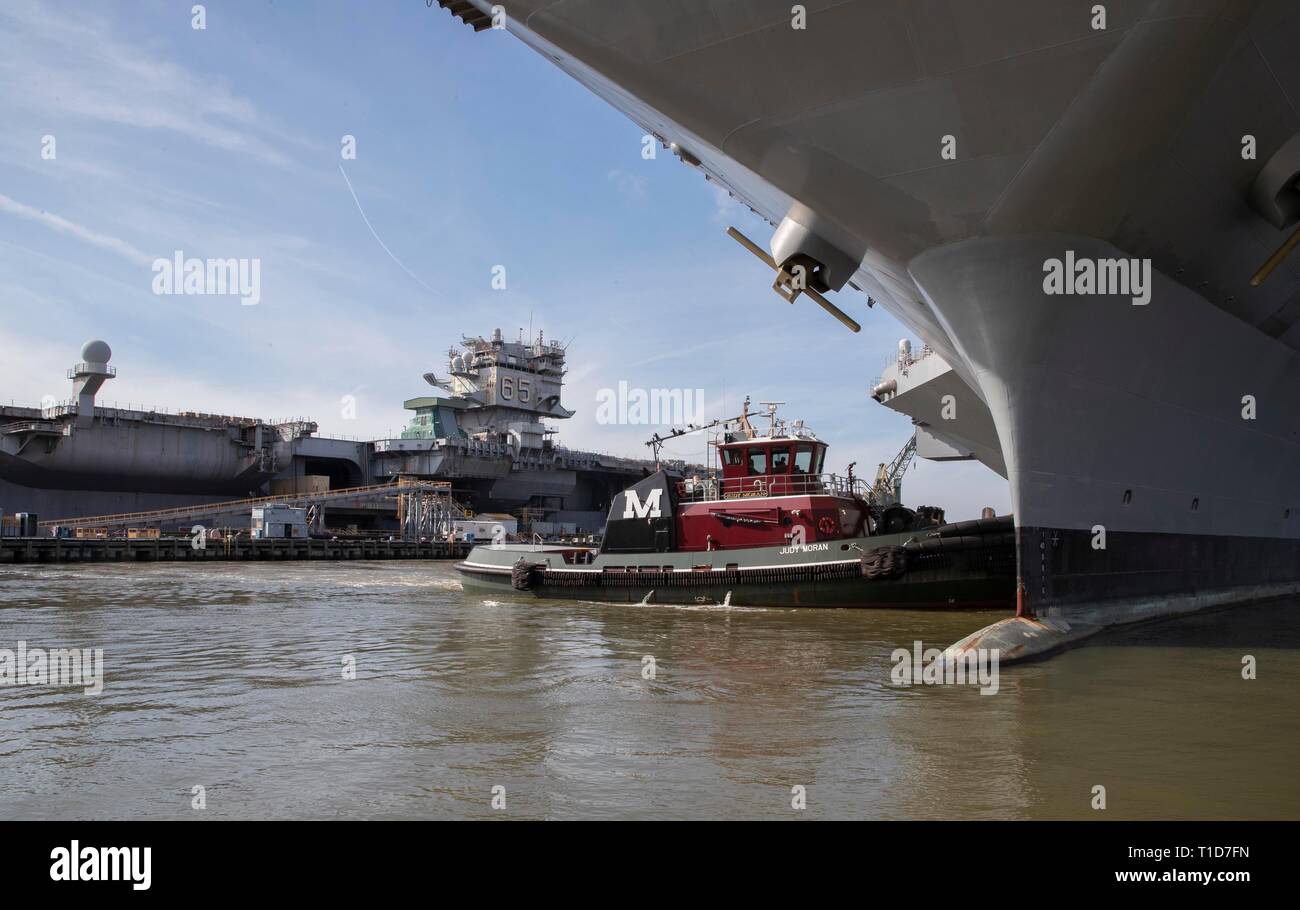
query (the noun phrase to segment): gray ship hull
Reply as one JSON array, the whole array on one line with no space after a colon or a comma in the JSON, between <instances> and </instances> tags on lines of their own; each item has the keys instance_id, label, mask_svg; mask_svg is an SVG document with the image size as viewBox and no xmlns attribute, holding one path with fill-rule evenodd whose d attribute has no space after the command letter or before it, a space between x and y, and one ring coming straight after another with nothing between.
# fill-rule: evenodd
<instances>
[{"instance_id":1,"label":"gray ship hull","mask_svg":"<svg viewBox=\"0 0 1300 910\"><path fill-rule=\"evenodd\" d=\"M56 487L36 487L17 485L0 478L0 510L7 514L18 512L36 513L41 519L70 518L91 515L107 515L186 507L199 504L220 502L247 496L241 493L229 494L202 493L194 491L166 493L148 490L111 490L71 488L63 485Z\"/></svg>"},{"instance_id":2,"label":"gray ship hull","mask_svg":"<svg viewBox=\"0 0 1300 910\"><path fill-rule=\"evenodd\" d=\"M1043 263L1067 253L1099 260L1125 255L1109 245L1089 238L1050 234L977 239L926 253L912 263L911 273L957 345L957 360L991 413L1007 458L1026 608L1037 615L1078 614L1108 600L1117 614L1177 611L1184 605L1229 602L1300 590L1300 356L1155 271L1150 303L1135 306L1130 295L1059 296L1043 292Z\"/></svg>"}]
</instances>

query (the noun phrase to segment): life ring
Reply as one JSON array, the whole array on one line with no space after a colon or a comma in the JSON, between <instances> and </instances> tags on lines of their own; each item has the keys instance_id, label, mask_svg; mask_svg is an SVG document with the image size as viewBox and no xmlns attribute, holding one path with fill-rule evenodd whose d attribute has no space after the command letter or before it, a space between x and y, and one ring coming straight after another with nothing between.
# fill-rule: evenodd
<instances>
[{"instance_id":1,"label":"life ring","mask_svg":"<svg viewBox=\"0 0 1300 910\"><path fill-rule=\"evenodd\" d=\"M824 535L829 535L834 534L838 530L836 521L828 516L824 516L818 520L817 527L818 531Z\"/></svg>"}]
</instances>

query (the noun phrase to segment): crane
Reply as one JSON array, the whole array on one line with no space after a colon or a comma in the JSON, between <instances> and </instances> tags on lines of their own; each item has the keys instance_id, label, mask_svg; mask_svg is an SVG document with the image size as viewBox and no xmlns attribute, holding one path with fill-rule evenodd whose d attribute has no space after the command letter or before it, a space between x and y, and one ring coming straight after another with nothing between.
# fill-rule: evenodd
<instances>
[{"instance_id":1,"label":"crane","mask_svg":"<svg viewBox=\"0 0 1300 910\"><path fill-rule=\"evenodd\" d=\"M898 503L901 499L901 485L903 476L909 467L915 455L917 442L915 432L902 449L889 464L881 463L878 468L876 479L870 492L870 498L876 506L881 508Z\"/></svg>"}]
</instances>

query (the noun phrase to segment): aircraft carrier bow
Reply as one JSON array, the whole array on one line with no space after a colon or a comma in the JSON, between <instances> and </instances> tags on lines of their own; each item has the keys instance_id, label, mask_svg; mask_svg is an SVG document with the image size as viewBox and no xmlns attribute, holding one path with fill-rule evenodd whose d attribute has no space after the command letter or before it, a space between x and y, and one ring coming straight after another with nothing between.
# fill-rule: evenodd
<instances>
[{"instance_id":1,"label":"aircraft carrier bow","mask_svg":"<svg viewBox=\"0 0 1300 910\"><path fill-rule=\"evenodd\" d=\"M911 3L856 0L799 4L770 0L639 3L628 0L444 0L443 5L476 30L498 23L618 108L703 176L742 200L773 225L769 254L750 243L784 298L807 296L832 310L865 315L868 296L908 326L932 351L930 381L877 390L877 399L914 417L941 457L976 457L1008 478L1017 528L1021 617L1049 623L1059 641L1079 628L1300 591L1300 260L1293 256L1300 217L1300 7L1288 0L1008 0ZM755 283L771 277L756 260Z\"/></svg>"}]
</instances>

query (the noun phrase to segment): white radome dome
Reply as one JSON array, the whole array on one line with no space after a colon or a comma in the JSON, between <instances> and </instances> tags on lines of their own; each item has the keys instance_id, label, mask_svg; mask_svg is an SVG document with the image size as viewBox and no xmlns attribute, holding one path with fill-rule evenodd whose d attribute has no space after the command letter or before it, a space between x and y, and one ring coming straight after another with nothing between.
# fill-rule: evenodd
<instances>
[{"instance_id":1,"label":"white radome dome","mask_svg":"<svg viewBox=\"0 0 1300 910\"><path fill-rule=\"evenodd\" d=\"M106 363L111 359L112 353L110 346L102 340L90 340L84 344L81 353L82 362L95 363Z\"/></svg>"}]
</instances>

